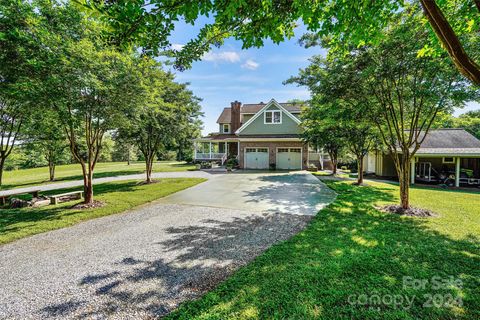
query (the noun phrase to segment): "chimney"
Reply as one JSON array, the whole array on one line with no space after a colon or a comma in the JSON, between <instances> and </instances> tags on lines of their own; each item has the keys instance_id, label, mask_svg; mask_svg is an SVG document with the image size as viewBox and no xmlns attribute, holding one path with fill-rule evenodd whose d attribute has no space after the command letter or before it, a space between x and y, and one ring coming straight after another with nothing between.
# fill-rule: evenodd
<instances>
[{"instance_id":1,"label":"chimney","mask_svg":"<svg viewBox=\"0 0 480 320\"><path fill-rule=\"evenodd\" d=\"M234 102L231 102L231 123L230 128L231 126L231 132L234 133L239 129L240 125L240 114L241 102L235 100Z\"/></svg>"}]
</instances>

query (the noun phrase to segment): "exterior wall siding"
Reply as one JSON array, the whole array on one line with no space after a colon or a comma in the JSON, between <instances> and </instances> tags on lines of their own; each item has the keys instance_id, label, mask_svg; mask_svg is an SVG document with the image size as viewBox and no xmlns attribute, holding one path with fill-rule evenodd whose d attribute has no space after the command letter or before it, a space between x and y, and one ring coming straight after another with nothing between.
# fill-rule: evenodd
<instances>
[{"instance_id":1,"label":"exterior wall siding","mask_svg":"<svg viewBox=\"0 0 480 320\"><path fill-rule=\"evenodd\" d=\"M264 124L264 113L261 114L240 133L240 136L249 135L253 135L272 134L270 135L279 134L301 134L301 129L297 123L282 111L282 124ZM277 110L279 109L273 106L267 109L270 110Z\"/></svg>"},{"instance_id":2,"label":"exterior wall siding","mask_svg":"<svg viewBox=\"0 0 480 320\"><path fill-rule=\"evenodd\" d=\"M308 145L300 141L294 141L290 142L284 141L259 141L257 142L240 142L239 164L240 168L244 168L244 156L245 148L258 148L262 147L269 148L269 164L276 164L276 148L302 148L302 169L306 169L308 166Z\"/></svg>"}]
</instances>

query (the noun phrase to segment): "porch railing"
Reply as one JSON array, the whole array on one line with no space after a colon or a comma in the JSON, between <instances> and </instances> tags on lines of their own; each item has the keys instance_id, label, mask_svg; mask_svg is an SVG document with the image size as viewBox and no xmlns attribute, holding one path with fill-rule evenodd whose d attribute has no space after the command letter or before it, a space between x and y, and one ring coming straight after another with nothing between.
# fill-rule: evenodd
<instances>
[{"instance_id":1,"label":"porch railing","mask_svg":"<svg viewBox=\"0 0 480 320\"><path fill-rule=\"evenodd\" d=\"M201 153L197 152L195 155L195 159L206 159L221 160L225 155L225 153Z\"/></svg>"}]
</instances>

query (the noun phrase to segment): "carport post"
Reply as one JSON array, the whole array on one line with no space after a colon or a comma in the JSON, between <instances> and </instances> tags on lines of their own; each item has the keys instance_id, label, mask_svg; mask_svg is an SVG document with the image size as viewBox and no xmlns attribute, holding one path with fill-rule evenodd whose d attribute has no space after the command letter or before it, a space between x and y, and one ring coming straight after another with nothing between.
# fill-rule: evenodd
<instances>
[{"instance_id":1,"label":"carport post","mask_svg":"<svg viewBox=\"0 0 480 320\"><path fill-rule=\"evenodd\" d=\"M411 173L410 179L410 183L413 185L415 182L416 173L415 170L415 158L414 156L411 160L411 170L410 175Z\"/></svg>"},{"instance_id":2,"label":"carport post","mask_svg":"<svg viewBox=\"0 0 480 320\"><path fill-rule=\"evenodd\" d=\"M455 187L459 187L460 185L460 159L461 161L460 157L458 157L456 158L456 162L455 179Z\"/></svg>"}]
</instances>

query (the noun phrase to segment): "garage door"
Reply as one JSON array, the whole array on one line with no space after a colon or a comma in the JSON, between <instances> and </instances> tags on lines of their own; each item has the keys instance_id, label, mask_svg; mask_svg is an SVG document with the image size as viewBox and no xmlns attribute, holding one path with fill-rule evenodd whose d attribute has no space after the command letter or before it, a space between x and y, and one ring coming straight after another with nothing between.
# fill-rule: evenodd
<instances>
[{"instance_id":1,"label":"garage door","mask_svg":"<svg viewBox=\"0 0 480 320\"><path fill-rule=\"evenodd\" d=\"M277 166L276 164L277 169L287 169L285 170L302 169L302 157L301 148L278 148L276 157L277 161Z\"/></svg>"},{"instance_id":2,"label":"garage door","mask_svg":"<svg viewBox=\"0 0 480 320\"><path fill-rule=\"evenodd\" d=\"M245 167L248 169L268 169L269 167L269 157L268 148L246 148L245 153Z\"/></svg>"}]
</instances>

